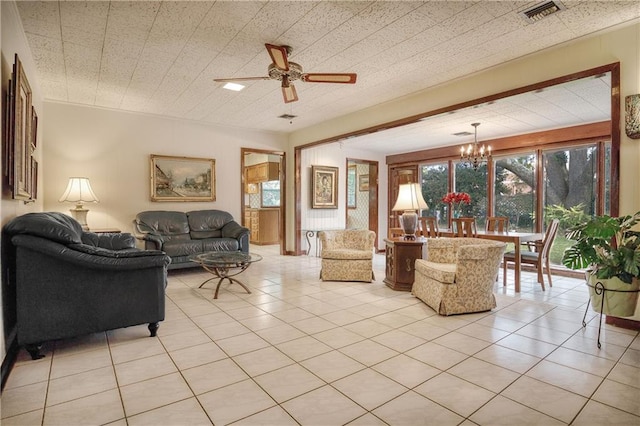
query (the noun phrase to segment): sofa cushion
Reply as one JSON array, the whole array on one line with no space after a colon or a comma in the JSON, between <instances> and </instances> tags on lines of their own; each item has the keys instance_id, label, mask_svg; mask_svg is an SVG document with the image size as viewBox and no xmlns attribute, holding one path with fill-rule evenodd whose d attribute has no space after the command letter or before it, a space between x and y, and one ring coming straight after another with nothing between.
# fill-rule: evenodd
<instances>
[{"instance_id":1,"label":"sofa cushion","mask_svg":"<svg viewBox=\"0 0 640 426\"><path fill-rule=\"evenodd\" d=\"M168 255L173 258L175 256L187 256L193 254L202 253L202 242L199 240L183 240L177 241L173 240L166 242L163 246L163 251Z\"/></svg>"},{"instance_id":2,"label":"sofa cushion","mask_svg":"<svg viewBox=\"0 0 640 426\"><path fill-rule=\"evenodd\" d=\"M187 215L191 238L196 239L217 238L222 237L222 233L221 229L229 222L234 220L231 214L225 211L215 210L199 210L195 211L187 212Z\"/></svg>"},{"instance_id":3,"label":"sofa cushion","mask_svg":"<svg viewBox=\"0 0 640 426\"><path fill-rule=\"evenodd\" d=\"M139 227L142 232L149 232L166 236L178 234L189 234L189 226L186 213L173 211L146 211L144 212L140 212L136 217L136 221Z\"/></svg>"},{"instance_id":4,"label":"sofa cushion","mask_svg":"<svg viewBox=\"0 0 640 426\"><path fill-rule=\"evenodd\" d=\"M130 233L114 233L98 234L90 232L84 232L81 238L83 243L88 245L114 250L119 250L132 248L136 247L135 238Z\"/></svg>"},{"instance_id":5,"label":"sofa cushion","mask_svg":"<svg viewBox=\"0 0 640 426\"><path fill-rule=\"evenodd\" d=\"M339 248L335 249L322 249L322 259L332 259L365 260L372 259L373 255L372 251L366 250L359 250L343 248Z\"/></svg>"},{"instance_id":6,"label":"sofa cushion","mask_svg":"<svg viewBox=\"0 0 640 426\"><path fill-rule=\"evenodd\" d=\"M85 244L71 244L68 248L84 253L100 256L114 258L127 258L140 257L157 256L162 255L162 251L154 250L143 250L135 248L131 248L118 250L113 250Z\"/></svg>"},{"instance_id":7,"label":"sofa cushion","mask_svg":"<svg viewBox=\"0 0 640 426\"><path fill-rule=\"evenodd\" d=\"M456 264L441 263L437 263L419 259L415 260L415 270L421 272L424 276L443 283L454 283L456 275Z\"/></svg>"},{"instance_id":8,"label":"sofa cushion","mask_svg":"<svg viewBox=\"0 0 640 426\"><path fill-rule=\"evenodd\" d=\"M209 239L199 240L202 245L202 252L215 251L239 251L239 244L238 240L230 238L216 238L214 239Z\"/></svg>"},{"instance_id":9,"label":"sofa cushion","mask_svg":"<svg viewBox=\"0 0 640 426\"><path fill-rule=\"evenodd\" d=\"M11 235L23 234L35 236L51 240L66 245L72 243L81 243L83 230L80 224L74 219L62 213L56 212L36 212L22 215L15 218L5 227L5 231Z\"/></svg>"}]
</instances>

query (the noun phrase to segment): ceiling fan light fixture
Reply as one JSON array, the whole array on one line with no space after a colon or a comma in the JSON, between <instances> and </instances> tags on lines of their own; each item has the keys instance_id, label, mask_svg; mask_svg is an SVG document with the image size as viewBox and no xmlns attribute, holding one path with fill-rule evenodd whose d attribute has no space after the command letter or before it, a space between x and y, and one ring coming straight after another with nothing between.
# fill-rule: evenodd
<instances>
[{"instance_id":1,"label":"ceiling fan light fixture","mask_svg":"<svg viewBox=\"0 0 640 426\"><path fill-rule=\"evenodd\" d=\"M471 123L475 130L474 142L473 144L469 144L467 148L461 146L460 154L461 162L474 169L477 170L480 165L491 157L491 146L479 145L477 138L477 128L481 123Z\"/></svg>"},{"instance_id":2,"label":"ceiling fan light fixture","mask_svg":"<svg viewBox=\"0 0 640 426\"><path fill-rule=\"evenodd\" d=\"M289 62L288 57L292 51L291 47L274 45L266 43L265 46L269 54L272 61L267 70L267 76L251 77L225 78L214 78L213 80L217 82L231 82L257 80L276 80L281 81L281 89L285 103L298 101L298 97L292 82L298 80L305 82L316 83L331 83L354 84L357 78L357 74L353 73L304 73L301 65L294 62ZM224 87L233 90L242 90L240 89L232 89L233 85L227 85Z\"/></svg>"},{"instance_id":3,"label":"ceiling fan light fixture","mask_svg":"<svg viewBox=\"0 0 640 426\"><path fill-rule=\"evenodd\" d=\"M244 89L245 87L244 85L236 83L231 82L227 82L223 87L225 89L233 91L240 91Z\"/></svg>"}]
</instances>

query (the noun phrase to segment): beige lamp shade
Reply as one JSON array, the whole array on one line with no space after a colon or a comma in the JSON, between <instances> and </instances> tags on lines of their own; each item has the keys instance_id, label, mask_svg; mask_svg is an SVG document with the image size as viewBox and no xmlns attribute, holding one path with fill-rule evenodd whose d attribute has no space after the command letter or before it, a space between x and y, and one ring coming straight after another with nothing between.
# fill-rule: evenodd
<instances>
[{"instance_id":1,"label":"beige lamp shade","mask_svg":"<svg viewBox=\"0 0 640 426\"><path fill-rule=\"evenodd\" d=\"M405 211L400 217L400 221L404 235L405 240L415 239L415 233L417 228L418 218L416 210L429 208L423 197L420 184L416 183L410 183L408 184L401 184L399 187L398 197L392 211Z\"/></svg>"},{"instance_id":2,"label":"beige lamp shade","mask_svg":"<svg viewBox=\"0 0 640 426\"><path fill-rule=\"evenodd\" d=\"M58 202L71 202L76 203L75 209L70 209L73 216L82 226L83 230L89 230L86 220L88 209L84 209L84 203L91 202L99 202L99 200L93 191L91 187L89 179L85 177L71 177L65 190Z\"/></svg>"},{"instance_id":3,"label":"beige lamp shade","mask_svg":"<svg viewBox=\"0 0 640 426\"><path fill-rule=\"evenodd\" d=\"M409 184L401 184L399 187L398 197L392 211L416 210L429 208L423 197L420 184L416 183L411 183Z\"/></svg>"}]
</instances>

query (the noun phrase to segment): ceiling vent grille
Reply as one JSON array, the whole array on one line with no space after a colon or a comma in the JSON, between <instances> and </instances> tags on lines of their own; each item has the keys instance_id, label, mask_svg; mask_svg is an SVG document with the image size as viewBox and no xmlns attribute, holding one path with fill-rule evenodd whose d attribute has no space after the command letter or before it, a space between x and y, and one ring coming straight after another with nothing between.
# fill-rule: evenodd
<instances>
[{"instance_id":1,"label":"ceiling vent grille","mask_svg":"<svg viewBox=\"0 0 640 426\"><path fill-rule=\"evenodd\" d=\"M461 131L463 132L459 132L452 134L455 136L460 136L460 137L464 136L468 136L473 135L473 133L466 131Z\"/></svg>"},{"instance_id":2,"label":"ceiling vent grille","mask_svg":"<svg viewBox=\"0 0 640 426\"><path fill-rule=\"evenodd\" d=\"M286 120L290 120L297 117L296 115L287 114L283 114L277 117L279 118L286 119Z\"/></svg>"},{"instance_id":3,"label":"ceiling vent grille","mask_svg":"<svg viewBox=\"0 0 640 426\"><path fill-rule=\"evenodd\" d=\"M534 23L550 15L565 9L567 8L558 0L551 0L534 6L520 13L521 16L530 23Z\"/></svg>"}]
</instances>

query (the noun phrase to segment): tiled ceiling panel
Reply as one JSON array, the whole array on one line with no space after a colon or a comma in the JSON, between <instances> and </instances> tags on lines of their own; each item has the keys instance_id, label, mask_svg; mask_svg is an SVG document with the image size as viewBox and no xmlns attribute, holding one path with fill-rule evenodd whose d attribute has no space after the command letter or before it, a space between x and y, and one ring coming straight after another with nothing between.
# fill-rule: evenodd
<instances>
[{"instance_id":1,"label":"tiled ceiling panel","mask_svg":"<svg viewBox=\"0 0 640 426\"><path fill-rule=\"evenodd\" d=\"M46 99L205 121L210 123L284 132L293 131L422 90L618 24L636 22L640 17L640 1L564 0L565 9L533 24L527 21L518 13L540 2L524 1L123 1L17 1L18 7L38 71L40 83ZM562 125L565 120L596 120L609 113L599 107L609 88L600 86L581 95L551 97L549 92L543 95L545 111L530 107L489 113L500 126L486 125L483 129L500 127L517 133L536 125ZM357 72L358 78L356 85L295 83L300 101L284 105L279 81L247 81L243 92L227 92L214 78L265 77L270 60L264 43L292 46L291 61L301 64L305 72ZM276 118L285 112L299 116L292 122Z\"/></svg>"}]
</instances>

